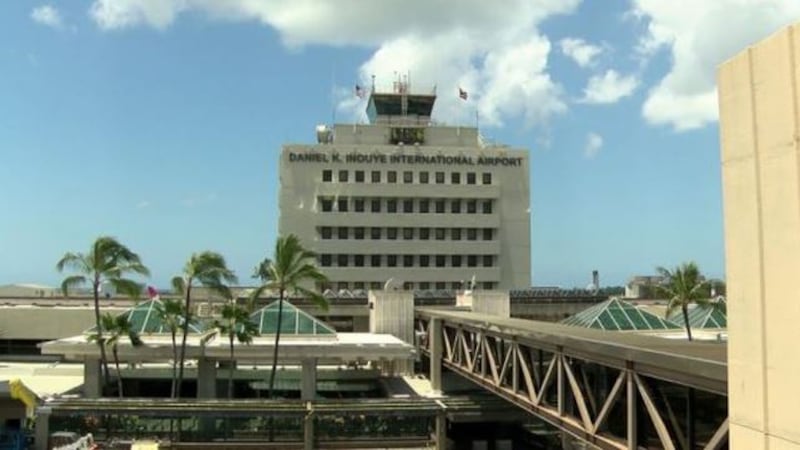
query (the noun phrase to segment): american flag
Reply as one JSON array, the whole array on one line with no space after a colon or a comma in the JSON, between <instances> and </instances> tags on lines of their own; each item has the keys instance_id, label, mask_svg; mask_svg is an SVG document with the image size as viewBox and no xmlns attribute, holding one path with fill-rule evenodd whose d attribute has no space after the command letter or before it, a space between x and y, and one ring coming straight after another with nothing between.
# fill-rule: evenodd
<instances>
[{"instance_id":1,"label":"american flag","mask_svg":"<svg viewBox=\"0 0 800 450\"><path fill-rule=\"evenodd\" d=\"M468 99L468 95L467 91L464 90L459 87L458 89L459 91L459 96L462 100L466 100Z\"/></svg>"},{"instance_id":2,"label":"american flag","mask_svg":"<svg viewBox=\"0 0 800 450\"><path fill-rule=\"evenodd\" d=\"M363 98L365 94L365 92L363 88L360 85L356 84L355 87L355 95L360 98Z\"/></svg>"},{"instance_id":3,"label":"american flag","mask_svg":"<svg viewBox=\"0 0 800 450\"><path fill-rule=\"evenodd\" d=\"M151 286L147 286L147 290L148 296L151 300L159 300L160 296L158 292L155 288Z\"/></svg>"}]
</instances>

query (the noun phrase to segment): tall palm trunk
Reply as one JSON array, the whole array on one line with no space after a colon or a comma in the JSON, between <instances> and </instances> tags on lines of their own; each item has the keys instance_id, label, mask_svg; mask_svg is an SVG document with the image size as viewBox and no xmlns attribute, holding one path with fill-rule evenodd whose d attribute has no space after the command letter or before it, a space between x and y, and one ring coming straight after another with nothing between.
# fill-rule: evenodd
<instances>
[{"instance_id":1,"label":"tall palm trunk","mask_svg":"<svg viewBox=\"0 0 800 450\"><path fill-rule=\"evenodd\" d=\"M94 311L97 333L97 340L100 352L101 374L102 383L100 389L100 396L103 396L103 392L109 381L109 371L105 346L102 329L100 312L99 295L98 291L100 284L97 275L93 284Z\"/></svg>"},{"instance_id":2,"label":"tall palm trunk","mask_svg":"<svg viewBox=\"0 0 800 450\"><path fill-rule=\"evenodd\" d=\"M233 333L229 333L229 339L230 359L228 375L228 399L233 399L233 379L234 363L235 365L234 358L234 337Z\"/></svg>"},{"instance_id":3,"label":"tall palm trunk","mask_svg":"<svg viewBox=\"0 0 800 450\"><path fill-rule=\"evenodd\" d=\"M173 355L172 365L171 384L171 389L170 398L176 398L177 369L178 359L178 351L176 339L176 331L173 327L171 330L171 339Z\"/></svg>"},{"instance_id":4,"label":"tall palm trunk","mask_svg":"<svg viewBox=\"0 0 800 450\"><path fill-rule=\"evenodd\" d=\"M688 338L689 341L692 341L692 336L691 331L688 314L688 306L684 303L681 308L684 320Z\"/></svg>"},{"instance_id":5,"label":"tall palm trunk","mask_svg":"<svg viewBox=\"0 0 800 450\"><path fill-rule=\"evenodd\" d=\"M268 390L268 398L272 399L278 360L278 352L281 333L282 321L282 313L284 297L284 289L280 288L277 327L275 337L273 355L273 359Z\"/></svg>"},{"instance_id":6,"label":"tall palm trunk","mask_svg":"<svg viewBox=\"0 0 800 450\"><path fill-rule=\"evenodd\" d=\"M118 394L119 398L123 398L123 383L120 368L118 354L118 349L116 343L112 347L112 352L114 360L116 370L117 374L116 381L117 379Z\"/></svg>"},{"instance_id":7,"label":"tall palm trunk","mask_svg":"<svg viewBox=\"0 0 800 450\"><path fill-rule=\"evenodd\" d=\"M184 315L185 313L184 321L182 325L182 338L179 361L179 366L176 387L176 398L180 398L182 381L183 381L185 357L186 346L189 324L191 300L191 286L192 280L191 278L186 281L186 294Z\"/></svg>"}]
</instances>

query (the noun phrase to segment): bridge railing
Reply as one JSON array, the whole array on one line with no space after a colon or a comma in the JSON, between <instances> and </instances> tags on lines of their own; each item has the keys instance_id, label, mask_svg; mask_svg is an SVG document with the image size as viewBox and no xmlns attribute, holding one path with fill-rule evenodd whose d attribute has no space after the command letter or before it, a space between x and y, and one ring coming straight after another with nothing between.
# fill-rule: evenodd
<instances>
[{"instance_id":1,"label":"bridge railing","mask_svg":"<svg viewBox=\"0 0 800 450\"><path fill-rule=\"evenodd\" d=\"M584 441L608 449L662 448L715 449L726 448L728 432L726 385L725 364L719 357L721 349L724 361L724 349L699 347L686 354L687 345L659 338L636 336L515 319L508 319L466 312L418 309L414 315L419 352L429 357L431 382L434 389L442 390L441 369L445 367Z\"/></svg>"}]
</instances>

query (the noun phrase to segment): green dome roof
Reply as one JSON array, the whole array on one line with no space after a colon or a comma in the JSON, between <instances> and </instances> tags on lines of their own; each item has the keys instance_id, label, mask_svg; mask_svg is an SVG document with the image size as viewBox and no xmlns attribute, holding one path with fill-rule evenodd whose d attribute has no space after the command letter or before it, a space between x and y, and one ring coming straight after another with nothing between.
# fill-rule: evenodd
<instances>
[{"instance_id":1,"label":"green dome roof","mask_svg":"<svg viewBox=\"0 0 800 450\"><path fill-rule=\"evenodd\" d=\"M168 329L160 318L159 310L163 307L163 302L153 299L138 304L133 307L117 315L118 316L127 316L132 325L132 329L139 334L170 333ZM202 333L207 330L203 323L196 322L189 325L189 333ZM96 332L96 325L84 331L84 334L90 334Z\"/></svg>"},{"instance_id":2,"label":"green dome roof","mask_svg":"<svg viewBox=\"0 0 800 450\"><path fill-rule=\"evenodd\" d=\"M336 332L333 328L284 300L283 305L281 327L281 335L322 335L335 336ZM279 301L275 301L251 314L250 318L252 322L256 324L261 335L272 335L276 334L278 317Z\"/></svg>"},{"instance_id":3,"label":"green dome roof","mask_svg":"<svg viewBox=\"0 0 800 450\"><path fill-rule=\"evenodd\" d=\"M641 331L675 329L681 328L681 326L651 313L638 308L632 304L617 298L613 298L593 306L565 319L561 323L580 327L620 331Z\"/></svg>"}]
</instances>

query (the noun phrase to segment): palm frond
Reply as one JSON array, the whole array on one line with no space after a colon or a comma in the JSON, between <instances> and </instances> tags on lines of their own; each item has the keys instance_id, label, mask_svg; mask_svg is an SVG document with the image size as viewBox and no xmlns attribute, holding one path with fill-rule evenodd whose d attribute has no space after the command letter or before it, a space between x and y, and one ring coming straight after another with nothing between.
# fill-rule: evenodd
<instances>
[{"instance_id":1,"label":"palm frond","mask_svg":"<svg viewBox=\"0 0 800 450\"><path fill-rule=\"evenodd\" d=\"M132 280L123 278L111 278L106 280L114 287L116 291L132 298L137 298L140 296L143 289L143 285Z\"/></svg>"},{"instance_id":2,"label":"palm frond","mask_svg":"<svg viewBox=\"0 0 800 450\"><path fill-rule=\"evenodd\" d=\"M91 270L84 255L77 253L68 252L57 262L56 267L57 271L62 272L66 269L70 269L87 275L91 273Z\"/></svg>"},{"instance_id":3,"label":"palm frond","mask_svg":"<svg viewBox=\"0 0 800 450\"><path fill-rule=\"evenodd\" d=\"M69 290L71 289L88 283L88 279L82 275L74 275L65 278L61 284L61 290L64 296L67 297L69 296Z\"/></svg>"},{"instance_id":4,"label":"palm frond","mask_svg":"<svg viewBox=\"0 0 800 450\"><path fill-rule=\"evenodd\" d=\"M174 293L181 296L185 295L186 286L186 282L184 278L180 276L176 276L171 279L171 285Z\"/></svg>"}]
</instances>

